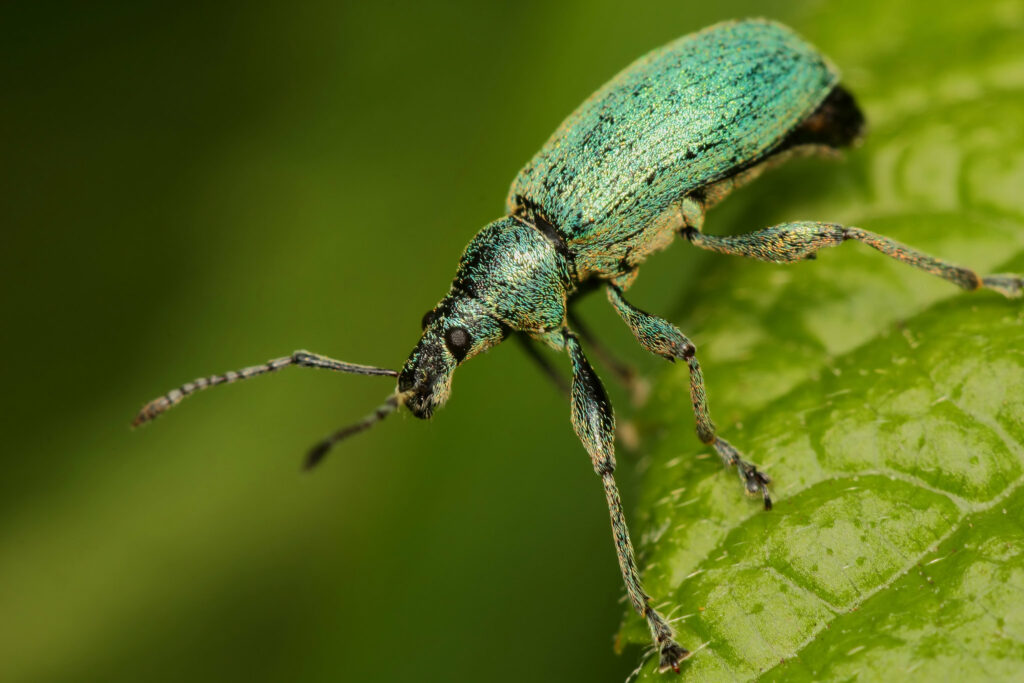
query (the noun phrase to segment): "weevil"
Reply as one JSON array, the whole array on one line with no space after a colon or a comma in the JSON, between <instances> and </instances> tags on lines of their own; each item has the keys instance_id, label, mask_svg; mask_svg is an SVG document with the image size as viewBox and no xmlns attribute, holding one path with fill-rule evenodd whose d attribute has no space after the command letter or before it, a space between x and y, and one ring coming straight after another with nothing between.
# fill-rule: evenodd
<instances>
[{"instance_id":1,"label":"weevil","mask_svg":"<svg viewBox=\"0 0 1024 683\"><path fill-rule=\"evenodd\" d=\"M400 371L348 363L304 351L238 371L194 380L146 404L133 421L137 425L153 419L195 391L296 366L397 378L397 387L373 414L324 438L308 452L306 467L316 465L338 441L368 428L403 406L417 417L427 419L449 398L453 373L459 365L513 335L525 340L535 359L541 359L532 344L539 341L568 355L573 380L568 390L572 425L602 482L610 515L616 552L629 600L650 628L661 671L675 670L690 653L674 640L673 631L642 586L615 478L615 415L602 383L581 348L582 332L568 307L582 293L603 287L611 304L646 351L687 365L697 433L738 474L746 493L762 497L765 509L772 509L768 477L718 434L710 416L704 381L694 345L673 323L636 307L624 297L646 257L667 247L676 235L699 248L780 264L813 259L819 250L853 240L971 291L988 288L1010 297L1020 296L1024 281L1018 274L984 276L863 229L826 222L792 222L725 238L703 233L705 211L767 168L797 154L831 153L860 141L866 127L863 114L830 61L790 29L765 19L723 22L679 39L638 59L582 103L561 125L515 178L507 198L506 215L481 229L465 248L449 292L422 320L422 336Z\"/></svg>"}]
</instances>

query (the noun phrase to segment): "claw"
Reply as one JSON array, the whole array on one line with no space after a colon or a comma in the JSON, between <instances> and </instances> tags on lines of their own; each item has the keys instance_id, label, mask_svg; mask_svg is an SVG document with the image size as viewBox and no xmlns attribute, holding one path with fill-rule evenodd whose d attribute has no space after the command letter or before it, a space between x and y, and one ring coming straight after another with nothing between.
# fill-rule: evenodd
<instances>
[{"instance_id":1,"label":"claw","mask_svg":"<svg viewBox=\"0 0 1024 683\"><path fill-rule=\"evenodd\" d=\"M764 501L765 510L772 510L772 501L767 487L771 483L771 479L765 474L757 470L756 466L742 459L740 454L730 443L716 436L711 444L727 466L735 466L740 477L744 484L746 493L751 496L760 494Z\"/></svg>"},{"instance_id":2,"label":"claw","mask_svg":"<svg viewBox=\"0 0 1024 683\"><path fill-rule=\"evenodd\" d=\"M690 656L689 651L679 645L674 641L670 639L661 648L660 655L659 672L663 673L671 669L676 673L680 673L680 662Z\"/></svg>"},{"instance_id":3,"label":"claw","mask_svg":"<svg viewBox=\"0 0 1024 683\"><path fill-rule=\"evenodd\" d=\"M763 498L765 510L772 510L772 501L767 487L771 480L768 476L757 470L755 466L749 463L741 462L739 466L743 477L748 495L756 495L760 493Z\"/></svg>"},{"instance_id":4,"label":"claw","mask_svg":"<svg viewBox=\"0 0 1024 683\"><path fill-rule=\"evenodd\" d=\"M998 274L985 277L982 280L983 286L996 291L1009 298L1016 298L1021 296L1022 290L1024 290L1024 277L1014 274Z\"/></svg>"}]
</instances>

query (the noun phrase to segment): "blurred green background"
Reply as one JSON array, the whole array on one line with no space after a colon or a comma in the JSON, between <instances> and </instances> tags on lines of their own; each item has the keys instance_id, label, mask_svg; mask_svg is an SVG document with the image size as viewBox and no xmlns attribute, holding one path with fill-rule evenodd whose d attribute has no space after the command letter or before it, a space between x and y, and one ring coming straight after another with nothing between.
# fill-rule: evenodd
<instances>
[{"instance_id":1,"label":"blurred green background","mask_svg":"<svg viewBox=\"0 0 1024 683\"><path fill-rule=\"evenodd\" d=\"M640 651L612 652L624 607L602 491L569 425L567 405L511 343L458 371L451 404L429 425L404 415L348 443L311 476L298 471L303 451L323 434L370 411L391 388L390 380L295 370L198 396L154 424L132 433L127 424L142 402L194 376L232 369L305 348L350 361L399 367L418 337L420 317L445 293L461 250L477 229L501 214L508 182L567 113L625 64L658 45L718 20L755 14L781 19L815 41L815 21L832 10L823 2L576 2L179 3L6 4L1 25L4 266L2 270L4 475L0 482L0 680L9 681L524 681L623 681ZM678 246L645 268L632 298L650 310L670 311L707 256ZM589 301L583 311L642 370L655 370L602 301ZM868 16L850 30L873 47L891 45L891 23ZM708 223L729 233L746 199L740 194ZM629 504L635 461L624 455L621 478Z\"/></svg>"}]
</instances>

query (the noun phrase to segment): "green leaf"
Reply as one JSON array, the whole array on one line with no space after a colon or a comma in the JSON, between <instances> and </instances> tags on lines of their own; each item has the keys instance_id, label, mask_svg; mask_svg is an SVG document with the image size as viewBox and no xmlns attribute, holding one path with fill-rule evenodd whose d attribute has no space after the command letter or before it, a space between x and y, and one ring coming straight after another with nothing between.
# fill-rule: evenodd
<instances>
[{"instance_id":1,"label":"green leaf","mask_svg":"<svg viewBox=\"0 0 1024 683\"><path fill-rule=\"evenodd\" d=\"M766 514L694 434L686 367L673 367L661 377L642 420L647 438L640 499L633 517L647 590L675 621L679 642L696 653L684 666L685 680L879 680L896 676L913 679L1004 680L1024 676L1024 308L991 292L968 294L858 244L821 252L817 261L786 267L717 256L699 261L704 269L675 316L698 346L718 431L772 476L776 510ZM921 3L869 3L847 12L835 7L797 27L843 67L847 83L864 105L871 129L864 145L838 164L809 159L765 176L708 217L708 232L745 232L784 220L819 219L855 224L987 273L1024 271L1024 42L1020 41L1021 8L1005 3L977 4L922 14ZM650 638L639 618L627 614L620 641L646 645ZM854 29L864 17L887 27L886 40L858 41ZM649 658L638 680L663 680Z\"/></svg>"}]
</instances>

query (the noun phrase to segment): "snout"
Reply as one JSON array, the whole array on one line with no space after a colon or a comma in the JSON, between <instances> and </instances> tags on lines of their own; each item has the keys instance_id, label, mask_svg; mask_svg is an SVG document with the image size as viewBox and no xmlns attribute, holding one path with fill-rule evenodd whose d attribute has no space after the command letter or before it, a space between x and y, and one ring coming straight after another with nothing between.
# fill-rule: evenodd
<instances>
[{"instance_id":1,"label":"snout","mask_svg":"<svg viewBox=\"0 0 1024 683\"><path fill-rule=\"evenodd\" d=\"M447 401L454 364L447 362L445 355L437 350L421 348L411 357L403 368L398 379L398 391L409 395L405 402L406 407L418 418L429 419L432 415L435 408Z\"/></svg>"},{"instance_id":2,"label":"snout","mask_svg":"<svg viewBox=\"0 0 1024 683\"><path fill-rule=\"evenodd\" d=\"M430 419L433 413L434 405L430 395L428 394L421 394L415 393L406 402L406 406L415 417L422 419Z\"/></svg>"},{"instance_id":3,"label":"snout","mask_svg":"<svg viewBox=\"0 0 1024 683\"><path fill-rule=\"evenodd\" d=\"M431 385L425 372L419 372L414 364L408 363L399 375L398 384L399 393L411 393L405 402L406 407L418 418L427 419L432 415L433 407Z\"/></svg>"}]
</instances>

